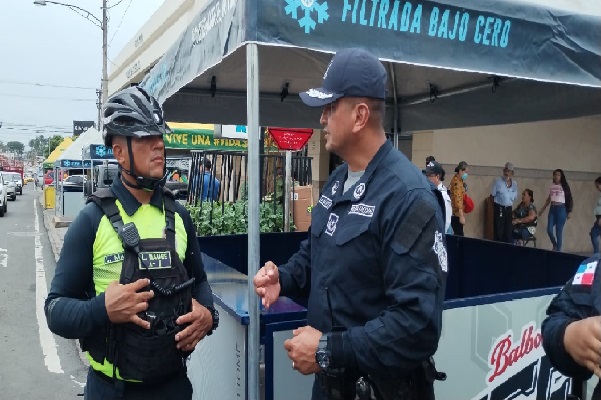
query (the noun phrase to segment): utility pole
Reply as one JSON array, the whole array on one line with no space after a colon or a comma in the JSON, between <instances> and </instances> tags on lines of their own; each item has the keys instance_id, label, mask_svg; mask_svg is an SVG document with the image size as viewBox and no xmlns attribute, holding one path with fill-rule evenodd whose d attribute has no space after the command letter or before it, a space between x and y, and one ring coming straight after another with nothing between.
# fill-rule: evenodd
<instances>
[{"instance_id":1,"label":"utility pole","mask_svg":"<svg viewBox=\"0 0 601 400\"><path fill-rule=\"evenodd\" d=\"M99 131L102 131L101 125L102 113L102 90L96 89L97 100L96 102L98 114L97 119L97 124L96 126Z\"/></svg>"},{"instance_id":2,"label":"utility pole","mask_svg":"<svg viewBox=\"0 0 601 400\"><path fill-rule=\"evenodd\" d=\"M108 58L107 51L108 21L107 14L107 0L103 0L102 13L102 27L103 42L102 47L103 55L102 78L102 91L101 104L99 113L99 117L101 115L102 111L101 112L102 107L106 102L108 98L108 77L107 62ZM99 131L102 132L103 130L103 123L102 118L99 118Z\"/></svg>"}]
</instances>

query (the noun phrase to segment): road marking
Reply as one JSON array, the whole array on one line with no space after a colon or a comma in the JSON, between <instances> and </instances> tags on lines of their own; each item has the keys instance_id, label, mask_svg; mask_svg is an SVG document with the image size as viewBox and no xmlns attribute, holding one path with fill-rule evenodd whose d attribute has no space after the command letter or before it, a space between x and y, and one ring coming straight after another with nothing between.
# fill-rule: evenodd
<instances>
[{"instance_id":1,"label":"road marking","mask_svg":"<svg viewBox=\"0 0 601 400\"><path fill-rule=\"evenodd\" d=\"M8 264L7 262L8 258L8 249L6 249L0 248L0 267L7 268Z\"/></svg>"},{"instance_id":2,"label":"road marking","mask_svg":"<svg viewBox=\"0 0 601 400\"><path fill-rule=\"evenodd\" d=\"M47 325L44 310L44 303L48 294L47 289L46 275L44 265L42 247L41 241L39 235L40 231L38 218L39 219L37 204L37 198L34 201L34 222L36 235L35 236L35 247L34 251L36 264L36 314L39 330L40 342L44 356L44 362L49 371L53 373L64 373L61 366L57 350L57 346L53 335Z\"/></svg>"}]
</instances>

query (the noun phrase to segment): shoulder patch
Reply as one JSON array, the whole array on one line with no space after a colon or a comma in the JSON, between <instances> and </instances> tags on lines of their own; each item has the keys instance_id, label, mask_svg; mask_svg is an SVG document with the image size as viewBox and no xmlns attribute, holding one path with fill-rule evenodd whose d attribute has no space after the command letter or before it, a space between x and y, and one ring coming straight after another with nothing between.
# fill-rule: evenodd
<instances>
[{"instance_id":1,"label":"shoulder patch","mask_svg":"<svg viewBox=\"0 0 601 400\"><path fill-rule=\"evenodd\" d=\"M589 263L580 265L572 281L572 285L579 285L592 286L594 278L598 263L598 261L594 261Z\"/></svg>"}]
</instances>

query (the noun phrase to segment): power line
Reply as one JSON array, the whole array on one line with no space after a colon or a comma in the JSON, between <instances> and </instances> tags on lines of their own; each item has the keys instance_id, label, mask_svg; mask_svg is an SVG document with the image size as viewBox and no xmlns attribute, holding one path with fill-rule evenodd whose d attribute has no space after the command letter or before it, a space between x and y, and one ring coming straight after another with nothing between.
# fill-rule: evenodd
<instances>
[{"instance_id":1,"label":"power line","mask_svg":"<svg viewBox=\"0 0 601 400\"><path fill-rule=\"evenodd\" d=\"M119 2L109 7L106 8L109 9L110 9L115 7L119 5L123 0L120 0Z\"/></svg>"},{"instance_id":2,"label":"power line","mask_svg":"<svg viewBox=\"0 0 601 400\"><path fill-rule=\"evenodd\" d=\"M22 85L42 87L61 88L71 89L86 90L94 90L97 88L87 87L75 86L59 85L47 83L28 82L20 81L0 80L0 83L10 84L17 85Z\"/></svg>"},{"instance_id":3,"label":"power line","mask_svg":"<svg viewBox=\"0 0 601 400\"><path fill-rule=\"evenodd\" d=\"M111 38L109 42L109 46L111 44L114 38L123 22L125 16L131 5L133 0L130 0L127 7L124 12L121 18L121 20ZM122 0L117 4L121 3Z\"/></svg>"},{"instance_id":4,"label":"power line","mask_svg":"<svg viewBox=\"0 0 601 400\"><path fill-rule=\"evenodd\" d=\"M97 100L95 99L71 98L52 97L40 96L35 96L19 95L8 93L1 93L0 91L0 96L18 98L28 98L33 99L52 100L70 101L81 102L94 102Z\"/></svg>"},{"instance_id":5,"label":"power line","mask_svg":"<svg viewBox=\"0 0 601 400\"><path fill-rule=\"evenodd\" d=\"M2 124L6 125L17 126L33 127L40 128L50 128L61 129L65 128L70 129L70 127L69 126L49 125L29 124L16 123L12 122L2 121Z\"/></svg>"}]
</instances>

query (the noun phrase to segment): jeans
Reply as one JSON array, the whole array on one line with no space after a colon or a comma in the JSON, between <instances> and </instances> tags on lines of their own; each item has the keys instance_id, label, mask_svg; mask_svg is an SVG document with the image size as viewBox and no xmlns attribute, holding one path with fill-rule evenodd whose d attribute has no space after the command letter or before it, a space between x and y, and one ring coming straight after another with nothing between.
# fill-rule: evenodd
<instances>
[{"instance_id":1,"label":"jeans","mask_svg":"<svg viewBox=\"0 0 601 400\"><path fill-rule=\"evenodd\" d=\"M594 223L591 229L590 234L591 239L593 247L593 253L595 254L599 254L599 237L601 234L601 227L600 227L598 222L601 217L601 216L597 216L597 218Z\"/></svg>"},{"instance_id":2,"label":"jeans","mask_svg":"<svg viewBox=\"0 0 601 400\"><path fill-rule=\"evenodd\" d=\"M551 205L548 216L548 221L547 232L551 241L553 245L554 250L561 251L562 245L562 235L564 226L567 219L567 211L565 205Z\"/></svg>"}]
</instances>

